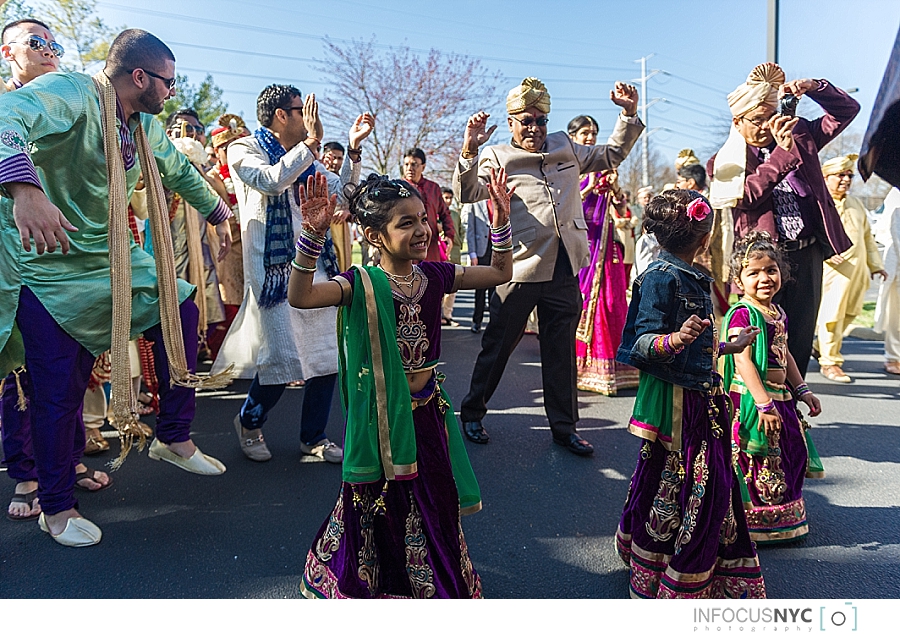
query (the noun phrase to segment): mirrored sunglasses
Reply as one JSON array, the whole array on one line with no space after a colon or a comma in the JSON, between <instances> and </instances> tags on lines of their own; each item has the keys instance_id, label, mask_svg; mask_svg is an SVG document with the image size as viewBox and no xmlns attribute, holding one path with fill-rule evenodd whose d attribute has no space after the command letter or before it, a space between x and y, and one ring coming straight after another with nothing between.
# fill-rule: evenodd
<instances>
[{"instance_id":1,"label":"mirrored sunglasses","mask_svg":"<svg viewBox=\"0 0 900 634\"><path fill-rule=\"evenodd\" d=\"M20 43L28 45L33 51L40 52L47 48L58 58L63 58L65 51L61 45L54 41L49 42L40 36L35 35L31 35L23 42L9 42L9 44Z\"/></svg>"}]
</instances>

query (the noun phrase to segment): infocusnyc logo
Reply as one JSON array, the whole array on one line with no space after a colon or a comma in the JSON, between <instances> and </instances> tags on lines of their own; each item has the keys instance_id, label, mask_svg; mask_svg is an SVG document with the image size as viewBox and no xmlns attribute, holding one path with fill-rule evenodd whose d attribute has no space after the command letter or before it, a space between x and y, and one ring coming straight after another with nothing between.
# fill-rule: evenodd
<instances>
[{"instance_id":1,"label":"infocusnyc logo","mask_svg":"<svg viewBox=\"0 0 900 634\"><path fill-rule=\"evenodd\" d=\"M794 632L855 632L858 628L858 608L849 602L840 605L791 607L780 608L772 607L727 607L693 608L693 632L783 633Z\"/></svg>"}]
</instances>

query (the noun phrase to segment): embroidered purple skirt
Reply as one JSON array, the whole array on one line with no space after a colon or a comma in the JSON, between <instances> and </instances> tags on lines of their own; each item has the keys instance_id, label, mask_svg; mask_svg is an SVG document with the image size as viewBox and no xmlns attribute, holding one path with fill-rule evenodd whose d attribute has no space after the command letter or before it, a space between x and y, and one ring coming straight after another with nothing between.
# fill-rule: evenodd
<instances>
[{"instance_id":1,"label":"embroidered purple skirt","mask_svg":"<svg viewBox=\"0 0 900 634\"><path fill-rule=\"evenodd\" d=\"M343 483L335 508L318 533L308 554L300 590L306 598L482 598L481 582L471 563L460 521L458 492L452 473L443 416L436 397L413 411L417 449L418 476L409 480L382 481L366 484Z\"/></svg>"},{"instance_id":2,"label":"embroidered purple skirt","mask_svg":"<svg viewBox=\"0 0 900 634\"><path fill-rule=\"evenodd\" d=\"M777 436L768 435L769 456L752 456L741 450L738 455L738 465L745 479L751 505L746 514L751 537L754 541L767 543L793 540L805 536L809 531L805 506L802 494L803 481L807 476L808 454L805 438L795 408L794 400L781 401L775 400L775 404L783 423L782 429ZM739 403L741 394L732 393L732 399ZM733 434L737 440L737 424Z\"/></svg>"},{"instance_id":3,"label":"embroidered purple skirt","mask_svg":"<svg viewBox=\"0 0 900 634\"><path fill-rule=\"evenodd\" d=\"M667 451L661 443L644 440L616 536L618 553L630 568L630 593L633 598L765 598L765 587L754 547L750 539L737 480L733 473L729 414L724 395L712 397L718 410L715 429L710 418L707 394L697 391L683 390L682 452Z\"/></svg>"}]
</instances>

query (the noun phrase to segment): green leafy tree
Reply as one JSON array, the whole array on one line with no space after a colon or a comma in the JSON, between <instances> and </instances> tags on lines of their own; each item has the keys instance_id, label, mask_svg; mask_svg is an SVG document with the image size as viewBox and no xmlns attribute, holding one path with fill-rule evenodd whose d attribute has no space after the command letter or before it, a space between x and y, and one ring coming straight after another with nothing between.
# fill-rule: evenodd
<instances>
[{"instance_id":1,"label":"green leafy tree","mask_svg":"<svg viewBox=\"0 0 900 634\"><path fill-rule=\"evenodd\" d=\"M61 68L68 71L89 72L96 71L101 63L105 61L111 43L117 34L126 27L114 28L107 26L96 13L96 0L51 0L38 5L38 18L47 23L54 35L66 49L66 55L61 61Z\"/></svg>"},{"instance_id":2,"label":"green leafy tree","mask_svg":"<svg viewBox=\"0 0 900 634\"><path fill-rule=\"evenodd\" d=\"M199 114L201 122L206 125L214 123L218 117L226 112L228 104L222 100L223 90L215 84L212 75L207 74L204 80L198 85L189 84L187 76L177 74L176 95L165 103L164 110L158 117L163 124L170 114L178 110L188 108L194 109Z\"/></svg>"}]
</instances>

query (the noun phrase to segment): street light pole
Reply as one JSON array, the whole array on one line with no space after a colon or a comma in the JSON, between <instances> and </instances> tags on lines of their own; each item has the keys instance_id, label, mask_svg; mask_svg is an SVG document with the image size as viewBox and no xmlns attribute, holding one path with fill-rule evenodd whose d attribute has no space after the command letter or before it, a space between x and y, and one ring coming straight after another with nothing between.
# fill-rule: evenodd
<instances>
[{"instance_id":1,"label":"street light pole","mask_svg":"<svg viewBox=\"0 0 900 634\"><path fill-rule=\"evenodd\" d=\"M641 82L640 99L640 104L639 108L641 119L646 127L649 128L648 117L649 107L653 104L648 101L647 86L648 79L660 71L654 70L648 76L647 69L647 61L656 54L651 54L643 57L638 60L641 65L641 76L639 80ZM642 134L642 177L641 181L643 187L649 186L649 134Z\"/></svg>"},{"instance_id":2,"label":"street light pole","mask_svg":"<svg viewBox=\"0 0 900 634\"><path fill-rule=\"evenodd\" d=\"M647 57L642 57L641 60L641 100L641 117L645 125L647 125L647 80L646 65ZM642 135L642 186L645 187L649 185L649 163L648 150L649 152L648 134Z\"/></svg>"},{"instance_id":3,"label":"street light pole","mask_svg":"<svg viewBox=\"0 0 900 634\"><path fill-rule=\"evenodd\" d=\"M768 0L767 39L767 61L775 63L778 63L779 17L779 10L780 0Z\"/></svg>"}]
</instances>

